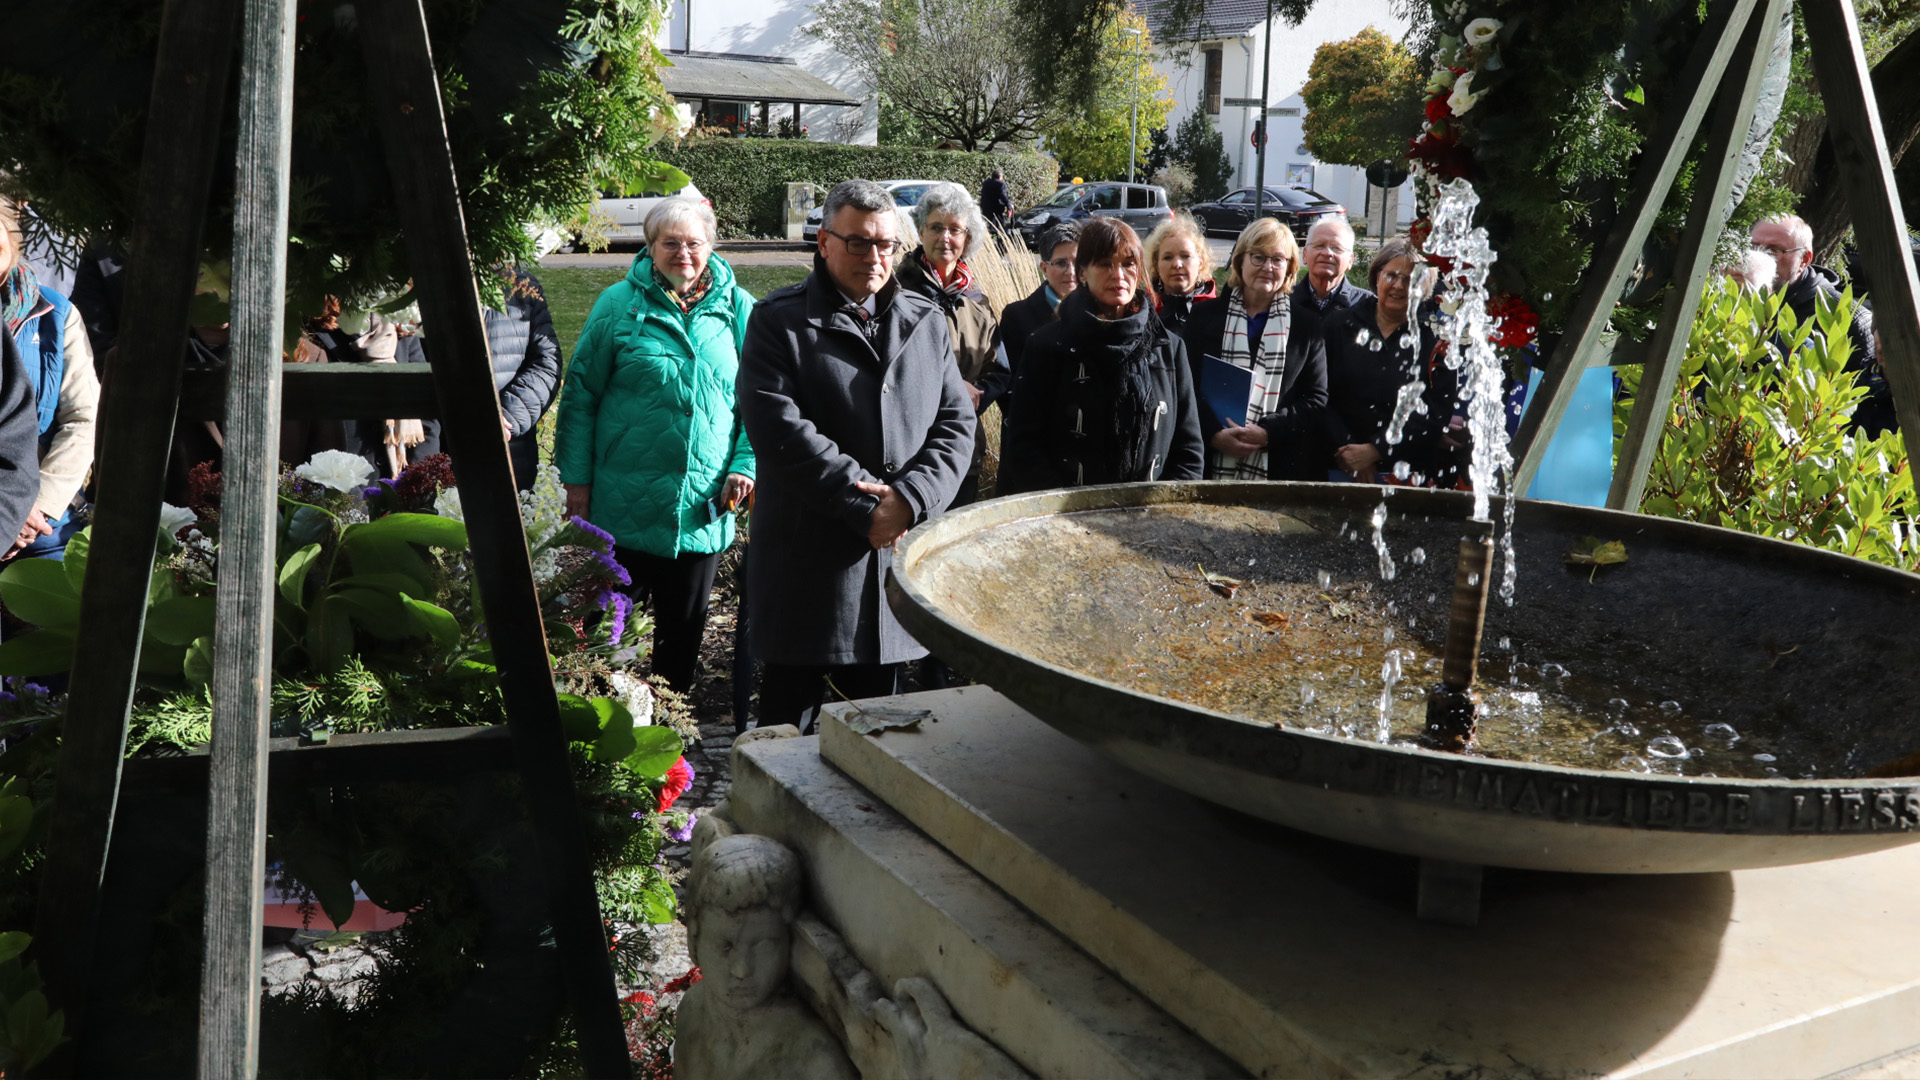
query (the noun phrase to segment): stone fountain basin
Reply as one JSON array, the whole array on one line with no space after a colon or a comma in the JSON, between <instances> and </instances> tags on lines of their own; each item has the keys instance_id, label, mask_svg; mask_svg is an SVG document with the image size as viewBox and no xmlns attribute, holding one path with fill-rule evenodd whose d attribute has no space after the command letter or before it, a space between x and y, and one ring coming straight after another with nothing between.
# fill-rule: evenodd
<instances>
[{"instance_id":1,"label":"stone fountain basin","mask_svg":"<svg viewBox=\"0 0 1920 1080\"><path fill-rule=\"evenodd\" d=\"M1557 764L1449 754L1295 727L1303 705L1286 724L1205 705L1206 693L1180 686L1148 693L1122 680L1164 657L1190 671L1237 673L1253 661L1279 701L1307 676L1259 651L1267 646L1198 575L1211 570L1246 581L1242 601L1328 577L1331 595L1391 602L1403 640L1438 648L1469 494L1397 488L1382 533L1398 565L1393 582L1381 582L1369 522L1384 489L1353 484L1211 483L1124 485L1043 492L977 504L926 523L903 538L886 586L894 611L917 638L952 666L987 684L1053 727L1143 774L1227 807L1322 836L1412 855L1472 864L1593 873L1690 873L1792 864L1862 854L1920 840L1920 778L1868 779L1865 773L1920 749L1920 576L1787 542L1636 514L1521 499L1513 531L1519 574L1515 605L1490 604L1486 642L1508 641L1511 656L1561 664L1630 701L1675 701L1736 725L1749 746L1773 749L1788 769L1780 778L1715 778L1616 771L1609 762ZM1564 555L1585 535L1626 542L1628 562L1597 571L1567 566ZM1142 562L1157 562L1194 612L1172 615ZM1438 678L1415 668L1407 679L1422 689Z\"/></svg>"}]
</instances>

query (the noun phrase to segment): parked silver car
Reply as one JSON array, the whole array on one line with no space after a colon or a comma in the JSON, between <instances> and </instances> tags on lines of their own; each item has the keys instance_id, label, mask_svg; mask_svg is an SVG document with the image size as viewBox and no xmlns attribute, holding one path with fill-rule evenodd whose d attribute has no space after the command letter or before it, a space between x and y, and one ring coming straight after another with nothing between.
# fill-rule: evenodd
<instances>
[{"instance_id":1,"label":"parked silver car","mask_svg":"<svg viewBox=\"0 0 1920 1080\"><path fill-rule=\"evenodd\" d=\"M877 182L893 195L899 220L899 235L908 249L918 247L917 232L913 221L912 210L922 196L939 181L925 180L885 180ZM802 230L802 239L808 243L815 243L822 221L823 207L815 206L806 216Z\"/></svg>"},{"instance_id":2,"label":"parked silver car","mask_svg":"<svg viewBox=\"0 0 1920 1080\"><path fill-rule=\"evenodd\" d=\"M594 217L610 223L605 225L604 237L611 244L636 244L644 242L644 223L648 214L665 199L675 197L690 197L712 206L711 201L702 194L696 184L691 182L675 192L625 196L603 191L594 212ZM573 247L578 250L580 242L576 237Z\"/></svg>"},{"instance_id":3,"label":"parked silver car","mask_svg":"<svg viewBox=\"0 0 1920 1080\"><path fill-rule=\"evenodd\" d=\"M1094 216L1118 216L1143 237L1174 215L1166 191L1160 186L1111 182L1093 182L1065 185L1046 201L1014 216L1013 223L1030 247L1036 245L1041 234L1054 225L1070 220L1082 220Z\"/></svg>"}]
</instances>

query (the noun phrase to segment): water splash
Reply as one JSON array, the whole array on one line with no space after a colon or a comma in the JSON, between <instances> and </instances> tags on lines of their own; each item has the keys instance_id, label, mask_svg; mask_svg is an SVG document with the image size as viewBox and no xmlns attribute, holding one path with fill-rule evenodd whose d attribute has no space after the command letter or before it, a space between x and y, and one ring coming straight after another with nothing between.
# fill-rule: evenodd
<instances>
[{"instance_id":1,"label":"water splash","mask_svg":"<svg viewBox=\"0 0 1920 1080\"><path fill-rule=\"evenodd\" d=\"M1491 522L1491 498L1498 492L1509 491L1513 464L1506 442L1504 378L1499 356L1490 338L1494 328L1487 310L1489 273L1497 258L1484 229L1471 224L1480 199L1469 182L1459 178L1438 187L1427 251L1450 262L1445 278L1445 308L1450 315L1440 330L1450 345L1444 357L1448 367L1465 375L1462 395L1468 404L1468 425L1473 439L1469 473L1474 496L1474 520ZM1511 540L1514 501L1508 497L1503 508L1499 546L1504 562L1499 591L1502 601L1512 605L1517 566Z\"/></svg>"},{"instance_id":2,"label":"water splash","mask_svg":"<svg viewBox=\"0 0 1920 1080\"><path fill-rule=\"evenodd\" d=\"M1378 718L1377 741L1384 743L1390 741L1393 697L1395 688L1403 676L1403 655L1401 650L1389 648L1382 666L1380 676L1383 686L1378 702Z\"/></svg>"},{"instance_id":3,"label":"water splash","mask_svg":"<svg viewBox=\"0 0 1920 1080\"><path fill-rule=\"evenodd\" d=\"M1383 581L1393 581L1396 575L1396 568L1384 538L1383 530L1387 517L1387 507L1384 501L1376 507L1371 516L1372 542L1379 559L1379 572Z\"/></svg>"}]
</instances>

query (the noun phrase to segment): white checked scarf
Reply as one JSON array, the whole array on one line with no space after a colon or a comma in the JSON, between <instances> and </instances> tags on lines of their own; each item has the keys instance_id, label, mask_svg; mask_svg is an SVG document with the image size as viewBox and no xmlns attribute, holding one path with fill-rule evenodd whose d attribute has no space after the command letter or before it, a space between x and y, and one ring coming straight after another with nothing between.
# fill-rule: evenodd
<instances>
[{"instance_id":1,"label":"white checked scarf","mask_svg":"<svg viewBox=\"0 0 1920 1080\"><path fill-rule=\"evenodd\" d=\"M1262 335L1258 342L1249 342L1248 315L1245 309L1242 289L1233 289L1228 294L1228 312L1221 347L1221 359L1236 366L1253 371L1246 422L1253 425L1262 417L1278 410L1284 385L1290 323L1290 298L1286 289L1277 291L1269 305ZM1267 480L1267 450L1263 449L1244 459L1235 459L1213 450L1209 451L1213 476L1220 479Z\"/></svg>"}]
</instances>

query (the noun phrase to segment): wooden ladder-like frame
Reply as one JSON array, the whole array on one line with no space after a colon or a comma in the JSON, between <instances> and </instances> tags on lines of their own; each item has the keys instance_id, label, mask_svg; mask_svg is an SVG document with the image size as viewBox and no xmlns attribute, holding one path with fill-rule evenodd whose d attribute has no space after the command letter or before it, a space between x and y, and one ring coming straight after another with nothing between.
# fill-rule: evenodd
<instances>
[{"instance_id":1,"label":"wooden ladder-like frame","mask_svg":"<svg viewBox=\"0 0 1920 1080\"><path fill-rule=\"evenodd\" d=\"M119 793L164 473L183 386L184 335L195 285L236 28L243 34L230 355L226 384L221 571L217 611L198 1072L201 1077L250 1077L257 1069L269 726L278 460L296 0L166 0L139 183L119 349L102 415L95 516L36 927L35 952L75 1041L42 1070L70 1074L83 1039L107 1036L107 1022L87 1013L106 865ZM437 405L400 412L442 417L454 457L477 577L505 702L512 753L498 753L499 740L449 732L444 741L497 749L448 755L452 766L515 768L543 854L550 913L583 1064L593 1077L631 1075L611 965L578 811L526 537L500 421L491 363L421 0L359 0L356 6L377 117L424 320L434 331L430 372L298 373L305 386L296 413L391 415L398 404ZM340 763L420 752L421 732L346 748ZM326 756L330 749L273 747L273 756Z\"/></svg>"}]
</instances>

